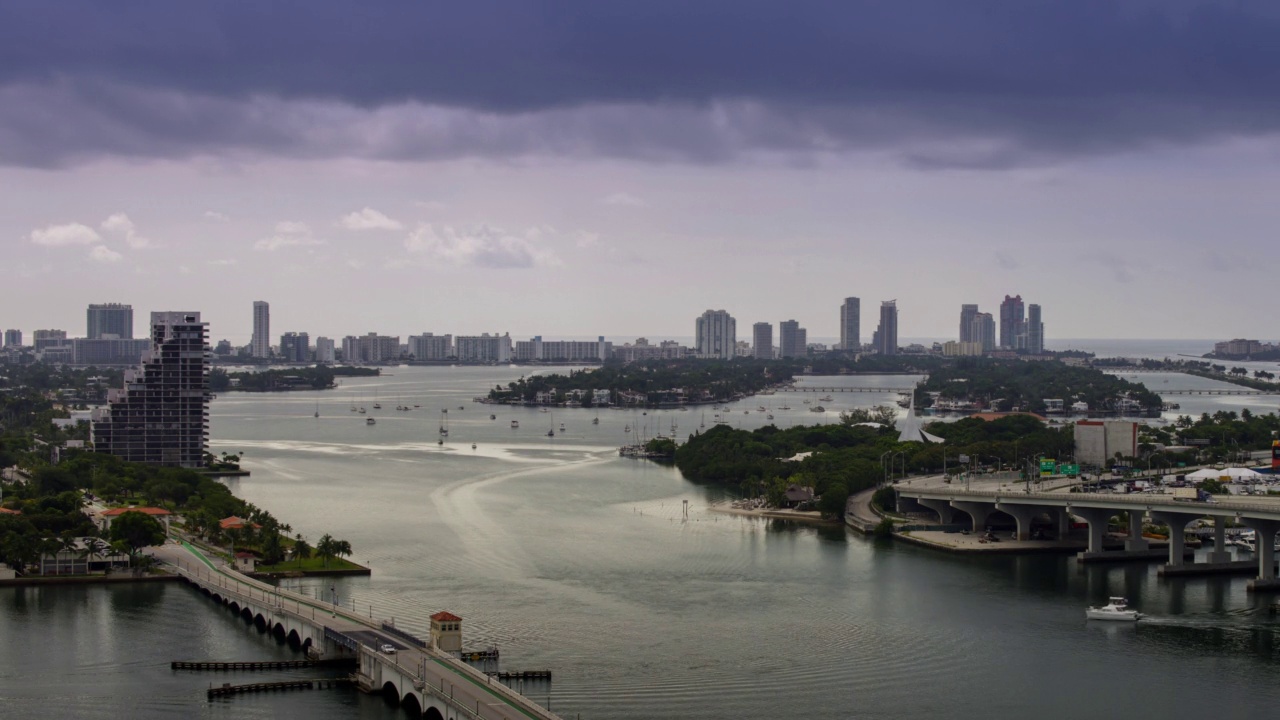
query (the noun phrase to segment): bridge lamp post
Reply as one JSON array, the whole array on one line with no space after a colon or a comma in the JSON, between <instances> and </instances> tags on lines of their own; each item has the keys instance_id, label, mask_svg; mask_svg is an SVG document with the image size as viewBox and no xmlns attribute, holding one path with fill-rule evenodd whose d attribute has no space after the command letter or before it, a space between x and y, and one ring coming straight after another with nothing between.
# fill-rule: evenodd
<instances>
[{"instance_id":1,"label":"bridge lamp post","mask_svg":"<svg viewBox=\"0 0 1280 720\"><path fill-rule=\"evenodd\" d=\"M902 456L902 474L904 479L906 477L905 464L905 451L899 451L893 454L890 458L890 468L892 469L893 462L895 457Z\"/></svg>"},{"instance_id":2,"label":"bridge lamp post","mask_svg":"<svg viewBox=\"0 0 1280 720\"><path fill-rule=\"evenodd\" d=\"M888 485L888 471L886 466L885 461L886 456L891 455L894 451L890 450L883 453L880 457L880 461L882 466L882 470L884 474L884 484Z\"/></svg>"}]
</instances>

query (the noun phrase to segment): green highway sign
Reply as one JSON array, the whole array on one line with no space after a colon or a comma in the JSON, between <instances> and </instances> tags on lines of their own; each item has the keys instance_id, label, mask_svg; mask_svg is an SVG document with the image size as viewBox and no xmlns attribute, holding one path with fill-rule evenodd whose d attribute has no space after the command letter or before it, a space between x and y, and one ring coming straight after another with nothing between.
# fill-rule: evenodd
<instances>
[{"instance_id":1,"label":"green highway sign","mask_svg":"<svg viewBox=\"0 0 1280 720\"><path fill-rule=\"evenodd\" d=\"M1046 477L1054 474L1057 469L1056 461L1051 459L1042 459L1040 462L1040 472L1042 477Z\"/></svg>"},{"instance_id":2,"label":"green highway sign","mask_svg":"<svg viewBox=\"0 0 1280 720\"><path fill-rule=\"evenodd\" d=\"M1075 477L1079 475L1079 466L1075 464L1063 464L1058 466L1058 472L1069 477Z\"/></svg>"}]
</instances>

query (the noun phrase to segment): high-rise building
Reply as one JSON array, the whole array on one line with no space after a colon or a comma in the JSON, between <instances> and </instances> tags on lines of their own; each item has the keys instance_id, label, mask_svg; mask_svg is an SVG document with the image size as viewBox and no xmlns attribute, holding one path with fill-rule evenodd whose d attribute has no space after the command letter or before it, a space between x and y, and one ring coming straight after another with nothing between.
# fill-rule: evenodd
<instances>
[{"instance_id":1,"label":"high-rise building","mask_svg":"<svg viewBox=\"0 0 1280 720\"><path fill-rule=\"evenodd\" d=\"M419 361L436 360L443 360L454 356L453 336L449 334L437 336L430 333L424 333L418 336L409 336L409 354Z\"/></svg>"},{"instance_id":2,"label":"high-rise building","mask_svg":"<svg viewBox=\"0 0 1280 720\"><path fill-rule=\"evenodd\" d=\"M254 358L269 358L271 354L270 341L270 320L269 303L265 301L253 301L253 333L251 341L251 353Z\"/></svg>"},{"instance_id":3,"label":"high-rise building","mask_svg":"<svg viewBox=\"0 0 1280 720\"><path fill-rule=\"evenodd\" d=\"M979 306L976 304L962 304L960 317L959 336L959 342L971 342L975 340L972 334L974 318L979 314Z\"/></svg>"},{"instance_id":4,"label":"high-rise building","mask_svg":"<svg viewBox=\"0 0 1280 720\"><path fill-rule=\"evenodd\" d=\"M972 319L969 334L970 342L979 348L981 353L990 353L996 348L996 326L994 316L990 313L976 313Z\"/></svg>"},{"instance_id":5,"label":"high-rise building","mask_svg":"<svg viewBox=\"0 0 1280 720\"><path fill-rule=\"evenodd\" d=\"M318 363L332 364L336 362L335 344L333 339L322 336L316 337L315 348L315 361Z\"/></svg>"},{"instance_id":6,"label":"high-rise building","mask_svg":"<svg viewBox=\"0 0 1280 720\"><path fill-rule=\"evenodd\" d=\"M113 336L117 339L129 340L133 338L133 310L131 305L114 303L90 304L87 309L87 331L86 338L91 339L101 339L108 336Z\"/></svg>"},{"instance_id":7,"label":"high-rise building","mask_svg":"<svg viewBox=\"0 0 1280 720\"><path fill-rule=\"evenodd\" d=\"M21 330L17 329L7 329L4 334L4 347L9 348L16 348L22 346L23 334Z\"/></svg>"},{"instance_id":8,"label":"high-rise building","mask_svg":"<svg viewBox=\"0 0 1280 720\"><path fill-rule=\"evenodd\" d=\"M69 341L71 346L71 363L80 366L109 366L138 365L151 345L148 339L121 339L113 337L103 337L98 339L82 338L74 338Z\"/></svg>"},{"instance_id":9,"label":"high-rise building","mask_svg":"<svg viewBox=\"0 0 1280 720\"><path fill-rule=\"evenodd\" d=\"M773 328L771 324L766 322L758 322L753 325L753 351L752 355L757 359L773 359L774 355L773 342Z\"/></svg>"},{"instance_id":10,"label":"high-rise building","mask_svg":"<svg viewBox=\"0 0 1280 720\"><path fill-rule=\"evenodd\" d=\"M480 336L456 336L455 341L455 352L459 361L468 362L509 362L512 358L512 344L509 334L500 335L484 333Z\"/></svg>"},{"instance_id":11,"label":"high-rise building","mask_svg":"<svg viewBox=\"0 0 1280 720\"><path fill-rule=\"evenodd\" d=\"M1006 349L1017 349L1019 342L1018 337L1025 333L1025 310L1023 301L1020 296L1010 296L1006 295L1000 306L999 347Z\"/></svg>"},{"instance_id":12,"label":"high-rise building","mask_svg":"<svg viewBox=\"0 0 1280 720\"><path fill-rule=\"evenodd\" d=\"M1027 332L1027 339L1026 348L1029 353L1038 355L1044 353L1044 330L1041 315L1041 306L1037 304L1030 304L1027 308L1028 315L1026 324Z\"/></svg>"},{"instance_id":13,"label":"high-rise building","mask_svg":"<svg viewBox=\"0 0 1280 720\"><path fill-rule=\"evenodd\" d=\"M198 312L152 312L151 317L151 346L139 367L125 371L124 388L109 390L107 405L94 410L92 432L95 451L109 453L128 461L193 468L203 466L208 434L208 372L207 323L202 323Z\"/></svg>"},{"instance_id":14,"label":"high-rise building","mask_svg":"<svg viewBox=\"0 0 1280 720\"><path fill-rule=\"evenodd\" d=\"M880 321L876 333L876 351L883 355L898 355L898 311L896 305L896 300L882 301L880 312Z\"/></svg>"},{"instance_id":15,"label":"high-rise building","mask_svg":"<svg viewBox=\"0 0 1280 720\"><path fill-rule=\"evenodd\" d=\"M708 310L695 321L695 344L698 357L730 360L734 357L736 342L736 321L726 310Z\"/></svg>"},{"instance_id":16,"label":"high-rise building","mask_svg":"<svg viewBox=\"0 0 1280 720\"><path fill-rule=\"evenodd\" d=\"M303 333L289 332L282 335L280 339L280 356L283 361L297 363L310 362L309 333Z\"/></svg>"},{"instance_id":17,"label":"high-rise building","mask_svg":"<svg viewBox=\"0 0 1280 720\"><path fill-rule=\"evenodd\" d=\"M839 349L856 352L861 350L860 331L860 299L856 297L847 297L840 308L840 342Z\"/></svg>"},{"instance_id":18,"label":"high-rise building","mask_svg":"<svg viewBox=\"0 0 1280 720\"><path fill-rule=\"evenodd\" d=\"M786 320L779 323L779 357L786 358L803 357L807 355L807 333L805 329L800 327L796 320Z\"/></svg>"},{"instance_id":19,"label":"high-rise building","mask_svg":"<svg viewBox=\"0 0 1280 720\"><path fill-rule=\"evenodd\" d=\"M33 332L33 347L36 352L40 352L52 347L65 346L69 346L70 344L67 339L67 334L65 330L45 329L40 329Z\"/></svg>"}]
</instances>

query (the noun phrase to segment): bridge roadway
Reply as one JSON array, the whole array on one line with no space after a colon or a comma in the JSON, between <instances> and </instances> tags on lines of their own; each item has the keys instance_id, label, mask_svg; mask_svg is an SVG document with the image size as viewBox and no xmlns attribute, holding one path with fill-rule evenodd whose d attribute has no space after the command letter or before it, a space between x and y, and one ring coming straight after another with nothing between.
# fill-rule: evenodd
<instances>
[{"instance_id":1,"label":"bridge roadway","mask_svg":"<svg viewBox=\"0 0 1280 720\"><path fill-rule=\"evenodd\" d=\"M777 388L777 392L806 393L821 393L825 394L849 392L868 393L914 393L915 387L892 387L858 386L819 387L811 386L784 386Z\"/></svg>"},{"instance_id":2,"label":"bridge roadway","mask_svg":"<svg viewBox=\"0 0 1280 720\"><path fill-rule=\"evenodd\" d=\"M989 516L997 510L1011 516L1017 524L1017 540L1029 540L1032 520L1046 513L1056 517L1060 534L1072 515L1088 523L1088 548L1078 556L1082 560L1149 556L1147 540L1142 537L1143 517L1149 515L1154 522L1168 525L1170 529L1167 572L1181 573L1195 568L1184 567L1186 525L1196 520L1208 517L1214 519L1214 551L1203 565L1207 569L1232 566L1225 544L1226 522L1236 521L1256 531L1258 575L1250 584L1250 589L1280 589L1276 578L1274 537L1280 530L1280 498L1236 498L1220 501L1175 500L1170 494L1147 493L1125 494L1087 492L1047 491L1028 492L1021 484L990 489L966 489L945 484L941 475L912 479L911 484L894 486L900 497L911 498L937 513L943 523L950 523L957 511L970 515L974 531L983 529ZM1122 512L1129 513L1129 534L1124 551L1106 551L1103 545L1110 517Z\"/></svg>"},{"instance_id":3,"label":"bridge roadway","mask_svg":"<svg viewBox=\"0 0 1280 720\"><path fill-rule=\"evenodd\" d=\"M184 542L173 541L152 549L153 555L207 595L280 638L299 645L313 657L357 657L359 665L357 680L363 690L391 695L414 716L440 720L561 720L558 716L451 655L379 621L317 599L281 589L239 573ZM388 655L378 650L384 644L395 646L396 652Z\"/></svg>"}]
</instances>

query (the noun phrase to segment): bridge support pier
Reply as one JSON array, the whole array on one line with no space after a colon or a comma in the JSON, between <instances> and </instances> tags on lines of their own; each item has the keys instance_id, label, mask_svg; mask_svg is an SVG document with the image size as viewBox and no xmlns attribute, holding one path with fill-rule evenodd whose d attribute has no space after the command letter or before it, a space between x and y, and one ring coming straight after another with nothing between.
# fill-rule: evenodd
<instances>
[{"instance_id":1,"label":"bridge support pier","mask_svg":"<svg viewBox=\"0 0 1280 720\"><path fill-rule=\"evenodd\" d=\"M1142 510L1135 508L1128 512L1129 520L1128 524L1129 528L1128 537L1124 548L1129 552L1145 551L1149 549L1149 544L1143 536L1142 532L1144 513Z\"/></svg>"},{"instance_id":2,"label":"bridge support pier","mask_svg":"<svg viewBox=\"0 0 1280 720\"><path fill-rule=\"evenodd\" d=\"M1152 512L1152 517L1155 522L1166 524L1169 529L1168 552L1168 567L1180 567L1184 564L1186 551L1185 538L1185 529L1187 524L1200 516L1190 514L1170 512Z\"/></svg>"},{"instance_id":3,"label":"bridge support pier","mask_svg":"<svg viewBox=\"0 0 1280 720\"><path fill-rule=\"evenodd\" d=\"M994 503L975 502L963 501L952 501L951 505L955 508L969 515L972 521L972 528L974 532L982 532L986 527L986 520L995 509Z\"/></svg>"},{"instance_id":4,"label":"bridge support pier","mask_svg":"<svg viewBox=\"0 0 1280 720\"><path fill-rule=\"evenodd\" d=\"M1250 582L1248 586L1248 590L1273 590L1280 589L1280 581L1277 582L1275 564L1275 546L1276 534L1280 529L1280 521L1247 518L1243 518L1241 522L1255 531L1256 554L1258 562L1258 575L1256 579Z\"/></svg>"},{"instance_id":5,"label":"bridge support pier","mask_svg":"<svg viewBox=\"0 0 1280 720\"><path fill-rule=\"evenodd\" d=\"M1071 525L1071 514L1064 508L1055 508L1054 510L1057 539L1060 541L1066 539L1070 533Z\"/></svg>"},{"instance_id":6,"label":"bridge support pier","mask_svg":"<svg viewBox=\"0 0 1280 720\"><path fill-rule=\"evenodd\" d=\"M1213 537L1214 549L1208 556L1208 562L1218 564L1231 562L1231 554L1226 548L1226 538L1225 534L1227 519L1225 516L1216 516L1214 520L1214 533Z\"/></svg>"},{"instance_id":7,"label":"bridge support pier","mask_svg":"<svg viewBox=\"0 0 1280 720\"><path fill-rule=\"evenodd\" d=\"M1038 506L1004 503L999 501L995 508L1013 517L1017 524L1016 539L1021 541L1030 539L1032 520L1038 515L1043 513L1045 509Z\"/></svg>"},{"instance_id":8,"label":"bridge support pier","mask_svg":"<svg viewBox=\"0 0 1280 720\"><path fill-rule=\"evenodd\" d=\"M1086 553L1090 555L1103 553L1105 536L1110 518L1115 514L1115 510L1098 508L1076 508L1069 511L1082 518L1088 525L1088 543Z\"/></svg>"},{"instance_id":9,"label":"bridge support pier","mask_svg":"<svg viewBox=\"0 0 1280 720\"><path fill-rule=\"evenodd\" d=\"M917 502L921 505L937 513L942 524L951 524L954 518L955 510L947 500L937 499L919 499Z\"/></svg>"}]
</instances>

